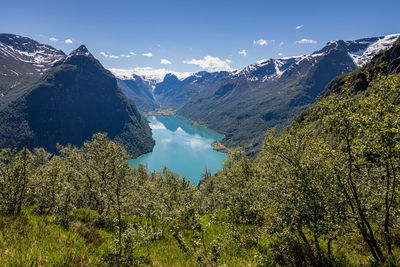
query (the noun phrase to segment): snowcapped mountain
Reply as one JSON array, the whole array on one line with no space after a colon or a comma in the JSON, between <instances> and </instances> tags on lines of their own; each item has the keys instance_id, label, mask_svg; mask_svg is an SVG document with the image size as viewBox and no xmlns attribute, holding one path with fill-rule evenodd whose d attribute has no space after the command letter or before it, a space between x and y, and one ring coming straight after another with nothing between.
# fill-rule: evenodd
<instances>
[{"instance_id":1,"label":"snowcapped mountain","mask_svg":"<svg viewBox=\"0 0 400 267\"><path fill-rule=\"evenodd\" d=\"M350 57L356 68L361 67L367 63L381 50L391 47L395 40L400 37L400 34L394 34L380 37L367 38L349 41L337 40L328 42L324 48L309 55L296 56L277 59L267 59L258 61L232 74L233 77L244 77L249 81L254 82L258 81L263 82L279 79L285 72L306 61L312 64L314 64L333 51L341 51L349 57Z\"/></svg>"},{"instance_id":2,"label":"snowcapped mountain","mask_svg":"<svg viewBox=\"0 0 400 267\"><path fill-rule=\"evenodd\" d=\"M284 72L294 64L303 59L303 56L295 56L293 57L287 57L279 59L267 59L258 61L232 74L233 77L244 77L250 81L265 81L269 79L276 79L280 77Z\"/></svg>"},{"instance_id":3,"label":"snowcapped mountain","mask_svg":"<svg viewBox=\"0 0 400 267\"><path fill-rule=\"evenodd\" d=\"M119 87L120 87L122 91L128 98L133 100L138 108L140 110L144 112L152 111L158 108L160 106L156 102L153 93L155 86L153 81L146 79L142 76L138 76L133 73L129 80L125 76L123 79L117 78L117 83Z\"/></svg>"},{"instance_id":4,"label":"snowcapped mountain","mask_svg":"<svg viewBox=\"0 0 400 267\"><path fill-rule=\"evenodd\" d=\"M1 68L1 73L6 74L17 75L27 71L33 72L42 73L51 67L56 62L64 58L65 54L60 50L58 50L48 45L41 44L29 38L11 34L0 34L0 65L3 65L13 63L16 69L10 68ZM17 63L24 65L24 68L20 66L15 66Z\"/></svg>"},{"instance_id":5,"label":"snowcapped mountain","mask_svg":"<svg viewBox=\"0 0 400 267\"><path fill-rule=\"evenodd\" d=\"M242 70L232 73L227 77L223 77L206 84L202 84L196 88L197 94L192 96L187 102L176 107L177 113L204 124L217 131L225 134L224 143L229 146L235 146L239 145L249 152L253 152L260 149L264 131L275 126L281 130L289 123L293 117L306 107L315 103L327 84L335 77L352 71L368 62L382 49L390 47L400 35L396 34L381 37L369 38L350 41L330 41L321 49L309 55L262 60L248 66ZM170 88L170 91L181 91L183 87ZM177 103L176 101L168 100L168 103Z\"/></svg>"},{"instance_id":6,"label":"snowcapped mountain","mask_svg":"<svg viewBox=\"0 0 400 267\"><path fill-rule=\"evenodd\" d=\"M85 56L94 58L93 56L88 50L85 45L82 45L80 46L76 49L71 52L68 56L67 59L72 57L75 56Z\"/></svg>"},{"instance_id":7,"label":"snowcapped mountain","mask_svg":"<svg viewBox=\"0 0 400 267\"><path fill-rule=\"evenodd\" d=\"M150 111L160 107L176 109L177 113L199 122L206 124L211 128L226 135L225 143L229 146L241 146L251 152L259 150L264 131L272 127L283 128L299 112L316 101L325 87L333 78L362 66L371 60L380 50L390 47L400 34L394 34L385 36L348 41L338 40L328 42L323 48L309 55L260 60L238 71L230 72L176 72L163 69L155 69L148 67L129 69L110 69L111 72L103 71L106 76L113 77L112 73L116 76L118 85L126 95L134 101L142 111ZM0 34L0 105L15 96L13 88L19 85L25 85L49 74L51 66L81 65L90 61L92 63L83 68L86 72L88 78L103 69L101 65L83 45L67 56L62 52L50 46L41 44L28 38L9 34ZM86 79L82 78L78 86L85 88L95 88L91 85L97 80L88 79L90 83L85 83Z\"/></svg>"},{"instance_id":8,"label":"snowcapped mountain","mask_svg":"<svg viewBox=\"0 0 400 267\"><path fill-rule=\"evenodd\" d=\"M393 44L400 36L400 34L394 34L390 35L384 36L383 37L364 39L353 41L353 44L356 43L359 45L358 49L353 49L348 52L349 55L353 60L357 67L362 67L371 60L373 56L377 54L380 51L384 49L390 48Z\"/></svg>"},{"instance_id":9,"label":"snowcapped mountain","mask_svg":"<svg viewBox=\"0 0 400 267\"><path fill-rule=\"evenodd\" d=\"M341 58L339 64L342 64L343 73L348 72L364 65L371 60L373 56L381 50L390 47L400 34L387 35L387 36L367 38L349 41L337 40L328 42L325 47L309 55L294 56L277 59L266 59L258 61L240 70L234 71L229 73L231 79L241 79L243 78L249 82L256 83L266 83L275 82L281 78L286 72L299 68L299 66L313 66L324 59L328 56L333 56ZM189 79L192 85L196 86L197 81L205 82L196 78L203 77L197 73L185 72L177 72L164 69L154 69L150 67L143 68L125 69L109 69L116 77L122 80L131 80L140 78L155 87L159 87L159 84L164 83L164 79L168 74L172 74L181 82L186 84ZM177 87L182 86L177 83Z\"/></svg>"},{"instance_id":10,"label":"snowcapped mountain","mask_svg":"<svg viewBox=\"0 0 400 267\"><path fill-rule=\"evenodd\" d=\"M133 69L126 69L110 68L109 70L118 78L122 80L128 80L135 76L139 76L143 79L155 84L163 81L164 77L168 74L172 74L179 78L178 79L182 80L194 74L193 72L180 72L172 71L164 69L156 69L149 67L138 67Z\"/></svg>"},{"instance_id":11,"label":"snowcapped mountain","mask_svg":"<svg viewBox=\"0 0 400 267\"><path fill-rule=\"evenodd\" d=\"M185 112L188 117L199 103L199 99L205 98L202 102L209 102L208 106L204 106L204 110L215 109L213 97L224 98L232 97L236 100L229 101L243 100L245 98L238 96L249 90L253 91L248 97L255 95L255 88L285 88L292 82L302 80L304 87L297 92L304 91L306 96L302 96L300 103L312 103L330 79L338 75L349 72L365 64L377 53L382 49L390 47L400 34L394 34L386 36L347 41L339 40L328 42L323 48L308 55L285 57L278 59L266 59L258 61L240 70L229 72L211 72L202 71L197 73L169 71L165 69L154 69L149 67L129 69L109 69L118 78L119 86L123 89L124 93L138 104L139 109L146 111L159 107L179 109L186 105ZM265 96L261 95L260 99Z\"/></svg>"},{"instance_id":12,"label":"snowcapped mountain","mask_svg":"<svg viewBox=\"0 0 400 267\"><path fill-rule=\"evenodd\" d=\"M36 79L57 62L65 58L66 55L60 50L58 50L48 45L42 44L29 38L11 34L0 34L0 96L10 89L14 88L19 85L27 83Z\"/></svg>"},{"instance_id":13,"label":"snowcapped mountain","mask_svg":"<svg viewBox=\"0 0 400 267\"><path fill-rule=\"evenodd\" d=\"M119 87L113 74L102 66L100 62L92 56L85 46L81 45L67 56L54 57L52 62L48 56L48 64L55 63L42 75L36 75L34 82L21 82L21 87L4 90L0 96L0 148L9 147L21 148L27 144L29 148L42 147L52 153L56 152L58 143L64 145L69 144L80 146L94 134L100 132L107 132L109 137L123 145L130 154L134 157L150 152L155 144L151 136L151 130L146 121L141 115L133 102L128 100ZM39 52L47 56L52 53ZM4 77L0 76L0 84ZM42 46L38 51L44 50Z\"/></svg>"}]
</instances>

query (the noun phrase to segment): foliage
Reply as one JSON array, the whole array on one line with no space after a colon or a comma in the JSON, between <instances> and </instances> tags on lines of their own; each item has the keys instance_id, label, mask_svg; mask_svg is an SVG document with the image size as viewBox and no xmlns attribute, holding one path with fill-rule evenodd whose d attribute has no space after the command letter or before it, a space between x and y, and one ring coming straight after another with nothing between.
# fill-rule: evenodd
<instances>
[{"instance_id":1,"label":"foliage","mask_svg":"<svg viewBox=\"0 0 400 267\"><path fill-rule=\"evenodd\" d=\"M42 149L14 151L5 148L0 154L1 215L0 220L0 260L7 265L33 264L38 265L115 265L250 266L335 266L352 265L397 266L400 259L400 189L398 180L400 161L400 82L398 76L380 76L371 80L366 90L358 91L349 83L339 91L324 98L279 136L273 130L266 133L261 154L256 159L248 159L242 150L232 152L224 163L223 169L213 176L205 169L202 181L197 187L166 168L158 172L149 172L143 164L133 170L128 163L129 156L123 146L110 140L106 134L96 134L80 148L60 145L58 155L51 155Z\"/></svg>"}]
</instances>

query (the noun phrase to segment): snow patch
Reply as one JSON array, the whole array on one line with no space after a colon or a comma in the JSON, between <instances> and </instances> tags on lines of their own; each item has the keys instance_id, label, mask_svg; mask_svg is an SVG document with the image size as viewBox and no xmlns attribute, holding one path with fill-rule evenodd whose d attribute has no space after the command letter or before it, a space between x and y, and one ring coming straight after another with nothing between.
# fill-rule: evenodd
<instances>
[{"instance_id":1,"label":"snow patch","mask_svg":"<svg viewBox=\"0 0 400 267\"><path fill-rule=\"evenodd\" d=\"M375 42L365 42L363 43L370 44L367 48L357 51L352 51L348 52L348 54L353 60L353 61L357 67L360 67L364 65L370 61L374 55L375 55L380 51L384 49L386 49L392 46L395 41L400 37L400 34L391 34L393 35L388 35L380 38Z\"/></svg>"},{"instance_id":2,"label":"snow patch","mask_svg":"<svg viewBox=\"0 0 400 267\"><path fill-rule=\"evenodd\" d=\"M62 52L50 47L43 45L36 45L32 50L32 47L27 47L27 44L31 44L26 42L21 45L27 50L16 49L13 45L9 45L2 42L0 42L0 54L6 57L8 57L21 62L32 64L36 67L38 72L44 72L46 68L50 67L57 61L64 58L64 54ZM21 37L16 36L17 39ZM35 43L31 42L35 45Z\"/></svg>"},{"instance_id":3,"label":"snow patch","mask_svg":"<svg viewBox=\"0 0 400 267\"><path fill-rule=\"evenodd\" d=\"M289 69L300 61L306 57L304 56L293 56L289 57L285 57L278 59L266 59L258 61L246 67L242 70L238 71L232 73L232 76L243 76L249 81L253 82L261 80L263 82L270 80L275 80L279 78ZM272 65L271 66L275 71L272 73L265 73L265 75L255 75L254 73L260 69L268 65Z\"/></svg>"},{"instance_id":4,"label":"snow patch","mask_svg":"<svg viewBox=\"0 0 400 267\"><path fill-rule=\"evenodd\" d=\"M145 80L150 81L153 83L157 83L162 82L166 74L171 74L176 75L179 80L183 80L188 77L195 74L192 72L179 72L168 70L163 68L159 69L155 69L150 67L138 67L136 68L130 69L126 69L110 68L109 70L118 78L124 80L128 80L133 79L134 75L140 76L141 77Z\"/></svg>"}]
</instances>

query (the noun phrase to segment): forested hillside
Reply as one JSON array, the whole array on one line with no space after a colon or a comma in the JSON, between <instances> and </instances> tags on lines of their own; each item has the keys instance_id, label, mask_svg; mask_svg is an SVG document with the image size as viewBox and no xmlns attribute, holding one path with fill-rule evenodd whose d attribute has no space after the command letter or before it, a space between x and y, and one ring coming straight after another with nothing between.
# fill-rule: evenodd
<instances>
[{"instance_id":1,"label":"forested hillside","mask_svg":"<svg viewBox=\"0 0 400 267\"><path fill-rule=\"evenodd\" d=\"M0 44L8 49L0 52L0 58L7 61L3 62L8 69L12 69L14 60L18 66L28 66L35 69L36 61L45 62L40 66L46 66L48 70L42 67L37 70L40 74L33 75L28 81L21 78L19 73L13 76L6 73L0 77L0 83L7 81L12 77L19 79L13 86L2 91L0 97L0 148L20 148L25 146L29 148L42 147L52 153L57 152L57 144L65 145L70 144L80 146L94 134L101 131L109 134L110 138L123 144L129 153L135 157L151 151L154 145L150 129L147 122L138 111L134 103L126 97L118 86L115 77L101 65L83 45L66 56L60 51L48 46L42 45L28 38L6 34L19 42ZM23 58L8 56L10 50ZM27 54L36 56L27 58L23 57Z\"/></svg>"},{"instance_id":2,"label":"forested hillside","mask_svg":"<svg viewBox=\"0 0 400 267\"><path fill-rule=\"evenodd\" d=\"M140 78L139 76L133 75L132 79L127 79L123 80L118 78L117 81L118 86L120 87L122 91L129 99L133 100L140 111L145 112L156 110L160 106L156 102L153 96L152 91L152 85L148 82Z\"/></svg>"},{"instance_id":3,"label":"forested hillside","mask_svg":"<svg viewBox=\"0 0 400 267\"><path fill-rule=\"evenodd\" d=\"M327 88L317 104L298 116L289 128L277 136L273 130L266 132L262 151L255 159L248 159L241 150L233 152L225 162L223 169L213 176L206 170L203 174L203 181L197 186L165 169L160 172L149 173L143 165L135 169L129 168L123 147L111 141L103 134L97 134L81 148L62 146L58 156L51 156L41 148L31 152L25 148L20 151L1 150L0 157L1 216L0 221L0 262L10 265L92 265L221 266L398 266L400 262L400 190L398 184L400 157L400 79L399 75L400 43L399 39L391 49L381 52L363 68L334 80Z\"/></svg>"},{"instance_id":4,"label":"forested hillside","mask_svg":"<svg viewBox=\"0 0 400 267\"><path fill-rule=\"evenodd\" d=\"M240 70L229 72L224 71L214 72L201 71L185 78L168 73L161 82L153 82L153 88L149 86L150 80L133 74L131 78L124 76L124 84L133 83L135 92L126 90L127 95L137 103L140 103L139 108L146 112L151 108L174 109L179 114L225 135L223 142L226 146L231 148L239 146L243 148L248 155L255 156L261 149L265 131L274 127L280 132L287 127L298 113L312 105L317 101L327 84L336 76L348 73L363 66L382 49L389 48L400 35L394 34L385 36L346 41L342 40L330 41L320 49L308 55L284 57L277 59L266 59L258 61ZM152 94L153 99L149 98Z\"/></svg>"},{"instance_id":5,"label":"forested hillside","mask_svg":"<svg viewBox=\"0 0 400 267\"><path fill-rule=\"evenodd\" d=\"M309 55L276 59L268 59L257 62L229 77L216 86L210 86L202 91L195 97L190 98L183 106L178 109L177 113L204 124L218 132L225 134L224 144L230 147L241 146L249 155L254 155L261 149L264 132L268 129L276 127L279 132L289 125L298 113L316 102L328 82L338 75L349 73L367 62L386 45L391 45L400 35L389 35L389 36L348 41L338 40L329 42L321 49Z\"/></svg>"}]
</instances>

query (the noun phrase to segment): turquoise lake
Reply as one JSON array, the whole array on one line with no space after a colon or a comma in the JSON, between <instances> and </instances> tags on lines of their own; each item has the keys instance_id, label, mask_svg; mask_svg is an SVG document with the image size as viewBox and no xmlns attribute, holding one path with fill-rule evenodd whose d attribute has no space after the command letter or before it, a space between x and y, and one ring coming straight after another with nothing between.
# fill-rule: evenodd
<instances>
[{"instance_id":1,"label":"turquoise lake","mask_svg":"<svg viewBox=\"0 0 400 267\"><path fill-rule=\"evenodd\" d=\"M217 170L222 168L223 161L227 156L227 154L215 151L212 146L212 142L222 140L224 136L202 126L193 125L191 121L181 116L150 116L148 118L154 139L156 143L153 152L148 153L130 161L131 166L136 167L140 164L145 164L149 170L161 170L163 166L167 166L171 171L179 173L180 177L184 176L197 185L200 179L201 174L205 169L209 169L213 175Z\"/></svg>"}]
</instances>

